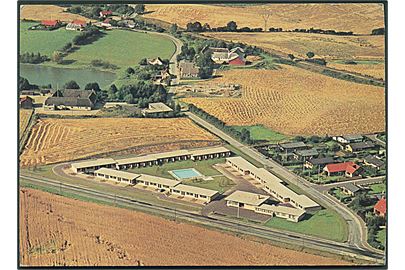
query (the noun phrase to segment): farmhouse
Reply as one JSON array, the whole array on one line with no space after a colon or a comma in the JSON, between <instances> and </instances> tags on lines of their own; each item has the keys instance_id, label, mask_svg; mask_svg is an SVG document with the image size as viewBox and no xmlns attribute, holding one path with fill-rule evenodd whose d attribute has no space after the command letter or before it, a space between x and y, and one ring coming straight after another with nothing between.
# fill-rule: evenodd
<instances>
[{"instance_id":1,"label":"farmhouse","mask_svg":"<svg viewBox=\"0 0 405 270\"><path fill-rule=\"evenodd\" d=\"M215 63L220 64L242 65L245 65L246 61L244 57L244 51L242 48L238 47L234 48L230 50L227 48L217 48L209 47L208 49L211 53L211 58Z\"/></svg>"},{"instance_id":2,"label":"farmhouse","mask_svg":"<svg viewBox=\"0 0 405 270\"><path fill-rule=\"evenodd\" d=\"M92 90L82 90L70 89L66 89L62 91L57 91L50 97L46 99L44 105L44 109L49 110L90 110L94 108L96 101L96 93Z\"/></svg>"},{"instance_id":3,"label":"farmhouse","mask_svg":"<svg viewBox=\"0 0 405 270\"><path fill-rule=\"evenodd\" d=\"M119 182L125 182L129 184L135 184L137 178L141 175L132 173L106 168L100 168L93 173L97 177L108 180L113 180Z\"/></svg>"},{"instance_id":4,"label":"farmhouse","mask_svg":"<svg viewBox=\"0 0 405 270\"><path fill-rule=\"evenodd\" d=\"M85 21L81 20L74 20L66 25L66 30L79 31L83 31L87 24Z\"/></svg>"},{"instance_id":5,"label":"farmhouse","mask_svg":"<svg viewBox=\"0 0 405 270\"><path fill-rule=\"evenodd\" d=\"M294 158L298 160L305 160L310 159L319 155L318 151L315 149L309 149L305 150L298 150L294 152Z\"/></svg>"},{"instance_id":6,"label":"farmhouse","mask_svg":"<svg viewBox=\"0 0 405 270\"><path fill-rule=\"evenodd\" d=\"M363 163L368 166L378 169L378 170L384 167L385 166L385 162L381 160L381 159L376 156L370 155L369 155L364 158Z\"/></svg>"},{"instance_id":7,"label":"farmhouse","mask_svg":"<svg viewBox=\"0 0 405 270\"><path fill-rule=\"evenodd\" d=\"M110 10L102 10L101 12L100 10L99 17L102 18L106 18L108 16L112 15L112 11Z\"/></svg>"},{"instance_id":8,"label":"farmhouse","mask_svg":"<svg viewBox=\"0 0 405 270\"><path fill-rule=\"evenodd\" d=\"M214 199L219 195L218 191L202 188L187 185L181 184L177 185L177 186L170 188L170 192L174 195L181 196L186 198L190 198L200 200L206 203L208 203Z\"/></svg>"},{"instance_id":9,"label":"farmhouse","mask_svg":"<svg viewBox=\"0 0 405 270\"><path fill-rule=\"evenodd\" d=\"M353 143L346 145L345 150L349 152L353 152L353 153L362 151L375 148L377 146L372 142L367 141L365 142L361 142Z\"/></svg>"},{"instance_id":10,"label":"farmhouse","mask_svg":"<svg viewBox=\"0 0 405 270\"><path fill-rule=\"evenodd\" d=\"M343 136L334 136L332 139L341 143L346 144L352 143L361 142L363 141L364 137L360 135L347 135Z\"/></svg>"},{"instance_id":11,"label":"farmhouse","mask_svg":"<svg viewBox=\"0 0 405 270\"><path fill-rule=\"evenodd\" d=\"M101 168L114 168L117 162L114 159L110 158L106 158L102 159L96 159L79 162L72 163L71 166L73 170L75 173L79 173L83 172L86 173L90 173Z\"/></svg>"},{"instance_id":12,"label":"farmhouse","mask_svg":"<svg viewBox=\"0 0 405 270\"><path fill-rule=\"evenodd\" d=\"M162 114L174 111L171 108L165 104L161 102L157 102L159 103L149 103L147 109L143 109L142 112L143 115L146 116L153 114Z\"/></svg>"},{"instance_id":13,"label":"farmhouse","mask_svg":"<svg viewBox=\"0 0 405 270\"><path fill-rule=\"evenodd\" d=\"M360 188L354 184L352 183L344 183L339 187L341 188L343 193L353 196L355 196L360 190Z\"/></svg>"},{"instance_id":14,"label":"farmhouse","mask_svg":"<svg viewBox=\"0 0 405 270\"><path fill-rule=\"evenodd\" d=\"M46 28L55 28L59 26L60 26L61 22L58 20L43 20L42 22L41 20L41 25L45 27Z\"/></svg>"},{"instance_id":15,"label":"farmhouse","mask_svg":"<svg viewBox=\"0 0 405 270\"><path fill-rule=\"evenodd\" d=\"M288 143L280 143L278 144L279 148L281 151L285 151L286 153L295 152L293 151L308 149L309 147L303 142L292 142Z\"/></svg>"},{"instance_id":16,"label":"farmhouse","mask_svg":"<svg viewBox=\"0 0 405 270\"><path fill-rule=\"evenodd\" d=\"M169 189L179 184L181 182L180 181L164 178L150 175L142 174L137 178L136 179L136 184L144 186L149 186L154 187L160 189Z\"/></svg>"},{"instance_id":17,"label":"farmhouse","mask_svg":"<svg viewBox=\"0 0 405 270\"><path fill-rule=\"evenodd\" d=\"M271 197L259 194L237 190L226 198L227 206L232 207L236 207L254 211L258 213L274 216L286 219L291 221L298 222L302 217L305 213L305 210L299 209L289 206L278 204L280 205L274 205L266 204L266 201Z\"/></svg>"},{"instance_id":18,"label":"farmhouse","mask_svg":"<svg viewBox=\"0 0 405 270\"><path fill-rule=\"evenodd\" d=\"M26 96L27 97L23 97L19 99L20 108L25 109L31 109L33 108L33 104L34 100L30 97Z\"/></svg>"},{"instance_id":19,"label":"farmhouse","mask_svg":"<svg viewBox=\"0 0 405 270\"><path fill-rule=\"evenodd\" d=\"M344 174L347 177L352 177L356 176L360 174L361 168L360 166L351 161L348 162L332 164L328 164L324 167L323 171L327 173L328 176L336 175L340 175Z\"/></svg>"},{"instance_id":20,"label":"farmhouse","mask_svg":"<svg viewBox=\"0 0 405 270\"><path fill-rule=\"evenodd\" d=\"M182 59L179 63L179 66L180 78L198 78L199 76L199 68L195 66L195 64L191 62L183 60Z\"/></svg>"},{"instance_id":21,"label":"farmhouse","mask_svg":"<svg viewBox=\"0 0 405 270\"><path fill-rule=\"evenodd\" d=\"M297 194L293 191L288 188L281 179L276 176L263 168L258 168L241 157L230 157L226 159L226 163L233 168L238 171L238 173L242 175L249 176L259 182L263 185L263 189L273 197L283 203L289 203L294 206L301 209L306 210L316 210L320 208L319 204L318 204L306 196Z\"/></svg>"},{"instance_id":22,"label":"farmhouse","mask_svg":"<svg viewBox=\"0 0 405 270\"><path fill-rule=\"evenodd\" d=\"M376 204L374 207L374 214L378 216L380 216L385 218L386 212L386 198L384 197L382 197Z\"/></svg>"},{"instance_id":23,"label":"farmhouse","mask_svg":"<svg viewBox=\"0 0 405 270\"><path fill-rule=\"evenodd\" d=\"M305 168L311 169L315 167L319 167L317 168L323 167L327 164L331 164L339 162L337 161L331 157L325 157L321 158L314 158L307 160L306 161L304 165Z\"/></svg>"}]
</instances>

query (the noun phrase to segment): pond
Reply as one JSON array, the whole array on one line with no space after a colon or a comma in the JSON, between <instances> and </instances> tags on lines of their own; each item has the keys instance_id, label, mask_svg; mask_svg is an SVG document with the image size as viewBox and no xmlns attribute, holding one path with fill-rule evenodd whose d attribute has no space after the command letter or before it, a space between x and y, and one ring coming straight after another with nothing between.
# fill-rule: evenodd
<instances>
[{"instance_id":1,"label":"pond","mask_svg":"<svg viewBox=\"0 0 405 270\"><path fill-rule=\"evenodd\" d=\"M115 80L116 76L114 73L105 71L100 71L89 69L81 69L61 68L38 65L26 64L20 64L20 76L27 78L30 83L33 84L40 85L38 86L51 84L53 88L59 87L60 88L67 82L73 80L79 84L81 88L84 88L87 83L93 82L97 82L102 89L107 87Z\"/></svg>"}]
</instances>

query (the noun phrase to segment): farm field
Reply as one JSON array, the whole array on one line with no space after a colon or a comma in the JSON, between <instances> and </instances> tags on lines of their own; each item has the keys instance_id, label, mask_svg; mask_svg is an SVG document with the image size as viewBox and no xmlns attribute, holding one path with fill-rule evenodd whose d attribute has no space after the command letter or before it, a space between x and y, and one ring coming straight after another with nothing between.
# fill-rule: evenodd
<instances>
[{"instance_id":1,"label":"farm field","mask_svg":"<svg viewBox=\"0 0 405 270\"><path fill-rule=\"evenodd\" d=\"M27 52L36 54L38 52L42 55L46 55L50 57L54 51L60 49L67 43L72 41L73 37L77 35L77 32L73 31L68 31L63 28L51 31L28 30L29 27L39 24L35 22L26 22L20 21L20 54ZM43 41L46 40L46 42Z\"/></svg>"},{"instance_id":2,"label":"farm field","mask_svg":"<svg viewBox=\"0 0 405 270\"><path fill-rule=\"evenodd\" d=\"M333 259L285 249L183 223L176 222L134 211L86 202L76 200L32 189L22 188L20 192L20 245L21 265L32 266L93 266L124 265L131 266L142 265L149 266L170 265L174 266L179 265L347 265L351 263Z\"/></svg>"},{"instance_id":3,"label":"farm field","mask_svg":"<svg viewBox=\"0 0 405 270\"><path fill-rule=\"evenodd\" d=\"M340 70L342 70L360 74L375 77L373 78L381 79L385 80L385 64L383 63L374 63L368 64L366 60L366 63L360 63L362 62L352 65L354 64L348 64L332 62L328 63L327 66L330 67Z\"/></svg>"},{"instance_id":4,"label":"farm field","mask_svg":"<svg viewBox=\"0 0 405 270\"><path fill-rule=\"evenodd\" d=\"M385 99L384 88L345 81L317 74L291 66L280 65L278 70L232 70L220 72L222 76L211 81L219 83L226 83L240 84L242 88L242 98L185 98L181 101L193 104L230 125L242 126L263 125L277 132L288 135L310 135L361 134L385 131Z\"/></svg>"},{"instance_id":5,"label":"farm field","mask_svg":"<svg viewBox=\"0 0 405 270\"><path fill-rule=\"evenodd\" d=\"M240 33L218 32L216 33L204 33L205 36L213 37L219 39L236 42L240 42L260 47L266 50L274 51L283 55L292 54L297 57L306 57L306 53L310 51L314 52L316 57L324 58L328 61L330 59L344 59L351 60L355 59L384 60L385 49L384 48L384 36L342 36L319 34L285 32L281 33Z\"/></svg>"},{"instance_id":6,"label":"farm field","mask_svg":"<svg viewBox=\"0 0 405 270\"><path fill-rule=\"evenodd\" d=\"M277 218L273 218L268 221L265 225L272 228L282 229L304 234L316 236L336 241L344 242L347 238L347 225L340 216L330 210L324 209L317 212L308 219L304 219L298 223L291 222L284 219Z\"/></svg>"},{"instance_id":7,"label":"farm field","mask_svg":"<svg viewBox=\"0 0 405 270\"><path fill-rule=\"evenodd\" d=\"M156 19L171 23L176 23L184 28L188 22L198 21L202 24L207 23L212 27L224 26L230 21L235 21L239 28L244 27L259 27L264 28L264 21L258 14L266 10L272 15L266 27L280 27L284 29L309 28L333 29L339 31L352 31L359 34L370 34L374 28L384 27L384 17L383 6L379 4L283 4L257 5L209 5L187 4L177 5L151 4L146 6L146 10L152 12L142 16L149 18Z\"/></svg>"},{"instance_id":8,"label":"farm field","mask_svg":"<svg viewBox=\"0 0 405 270\"><path fill-rule=\"evenodd\" d=\"M20 109L19 112L19 138L20 140L25 131L29 123L29 121L33 112L33 110L29 109Z\"/></svg>"},{"instance_id":9,"label":"farm field","mask_svg":"<svg viewBox=\"0 0 405 270\"><path fill-rule=\"evenodd\" d=\"M260 140L258 141L264 140L268 141L272 143L277 143L282 141L287 140L291 137L274 131L261 125L255 125L253 126L235 126L233 127L239 131L240 131L244 128L248 129L250 132L251 139L256 140Z\"/></svg>"},{"instance_id":10,"label":"farm field","mask_svg":"<svg viewBox=\"0 0 405 270\"><path fill-rule=\"evenodd\" d=\"M107 35L89 45L83 46L78 50L70 54L63 59L77 61L74 65L88 65L93 60L105 60L112 64L122 68L138 65L141 59L159 57L166 59L170 58L175 51L175 44L168 38L152 34L131 31L117 30L110 31L107 31ZM126 44L129 46L122 46L122 44Z\"/></svg>"},{"instance_id":11,"label":"farm field","mask_svg":"<svg viewBox=\"0 0 405 270\"><path fill-rule=\"evenodd\" d=\"M77 14L73 14L71 13L65 12L65 8L54 5L22 5L20 11L20 18L22 19L38 21L45 20L58 20L68 22L78 19L88 21L94 21Z\"/></svg>"},{"instance_id":12,"label":"farm field","mask_svg":"<svg viewBox=\"0 0 405 270\"><path fill-rule=\"evenodd\" d=\"M90 119L40 119L34 127L21 156L21 167L49 164L95 156L104 156L112 152L116 153L135 154L150 153L164 151L168 151L183 148L201 147L211 145L219 144L219 140L213 135L193 124L191 120L184 118L162 119L130 118L94 118Z\"/></svg>"}]
</instances>

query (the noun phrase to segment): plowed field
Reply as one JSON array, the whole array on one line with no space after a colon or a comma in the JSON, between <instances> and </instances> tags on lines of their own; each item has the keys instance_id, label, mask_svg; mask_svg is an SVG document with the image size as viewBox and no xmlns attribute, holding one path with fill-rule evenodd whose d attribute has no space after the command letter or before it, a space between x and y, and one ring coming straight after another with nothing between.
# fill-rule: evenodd
<instances>
[{"instance_id":1,"label":"plowed field","mask_svg":"<svg viewBox=\"0 0 405 270\"><path fill-rule=\"evenodd\" d=\"M264 244L187 224L175 222L133 211L94 204L75 200L39 191L24 188L20 190L20 259L23 266L135 266L141 265L150 266L207 265L244 265L248 266L259 265L327 265L350 264L346 262L285 249Z\"/></svg>"},{"instance_id":2,"label":"plowed field","mask_svg":"<svg viewBox=\"0 0 405 270\"><path fill-rule=\"evenodd\" d=\"M174 148L179 148L200 147L219 143L219 139L192 123L191 120L184 118L162 119L128 118L95 118L91 119L40 119L33 128L24 150L21 156L21 166L29 166L40 165L60 162L104 154L114 152L120 152L141 154L145 150L150 151L153 149L155 151L170 150Z\"/></svg>"},{"instance_id":3,"label":"plowed field","mask_svg":"<svg viewBox=\"0 0 405 270\"><path fill-rule=\"evenodd\" d=\"M162 4L158 5L152 4L146 6L147 11L153 12L142 16L178 24L184 28L188 22L200 21L202 24L207 23L212 27L224 26L230 21L235 21L239 28L244 27L259 27L264 28L264 20L259 14L264 11L270 13L270 18L267 24L267 28L274 27L280 27L284 29L308 28L332 29L338 31L353 31L354 33L369 34L374 28L384 27L384 17L383 6L380 4L280 4L258 5L208 5L190 4L174 5Z\"/></svg>"},{"instance_id":4,"label":"plowed field","mask_svg":"<svg viewBox=\"0 0 405 270\"><path fill-rule=\"evenodd\" d=\"M25 131L28 125L30 119L33 112L33 110L29 109L20 109L19 112L19 136L20 140Z\"/></svg>"},{"instance_id":5,"label":"plowed field","mask_svg":"<svg viewBox=\"0 0 405 270\"><path fill-rule=\"evenodd\" d=\"M310 135L359 134L385 131L385 109L384 88L348 82L321 75L290 66L281 65L278 70L231 70L222 72L222 77L213 80L220 84L227 83L241 84L242 88L242 98L187 98L182 100L191 103L231 125L253 125L262 124L278 132L291 135Z\"/></svg>"}]
</instances>

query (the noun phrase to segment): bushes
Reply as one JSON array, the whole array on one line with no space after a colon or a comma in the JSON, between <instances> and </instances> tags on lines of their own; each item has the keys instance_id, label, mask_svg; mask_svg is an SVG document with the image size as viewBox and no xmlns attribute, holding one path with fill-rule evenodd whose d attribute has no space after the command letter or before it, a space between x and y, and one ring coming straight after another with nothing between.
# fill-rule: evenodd
<instances>
[{"instance_id":1,"label":"bushes","mask_svg":"<svg viewBox=\"0 0 405 270\"><path fill-rule=\"evenodd\" d=\"M19 59L21 63L39 64L45 62L45 61L49 61L49 57L48 57L39 53L36 54L27 52L21 55L20 55Z\"/></svg>"},{"instance_id":2,"label":"bushes","mask_svg":"<svg viewBox=\"0 0 405 270\"><path fill-rule=\"evenodd\" d=\"M101 37L103 34L101 31L96 28L92 27L79 34L73 38L73 44L76 45L84 45L89 44Z\"/></svg>"},{"instance_id":3,"label":"bushes","mask_svg":"<svg viewBox=\"0 0 405 270\"><path fill-rule=\"evenodd\" d=\"M373 29L371 33L371 35L384 35L385 33L385 28L376 28L378 29Z\"/></svg>"},{"instance_id":4,"label":"bushes","mask_svg":"<svg viewBox=\"0 0 405 270\"><path fill-rule=\"evenodd\" d=\"M91 60L91 65L94 67L99 67L107 69L112 69L114 70L119 68L117 66L106 61L100 60L101 59Z\"/></svg>"}]
</instances>

